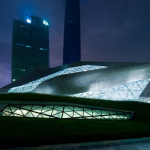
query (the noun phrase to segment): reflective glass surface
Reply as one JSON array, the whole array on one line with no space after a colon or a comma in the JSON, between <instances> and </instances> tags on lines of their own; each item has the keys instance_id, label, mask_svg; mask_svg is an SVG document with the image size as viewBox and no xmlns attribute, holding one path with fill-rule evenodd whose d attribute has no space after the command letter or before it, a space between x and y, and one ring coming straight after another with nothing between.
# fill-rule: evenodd
<instances>
[{"instance_id":1,"label":"reflective glass surface","mask_svg":"<svg viewBox=\"0 0 150 150\"><path fill-rule=\"evenodd\" d=\"M127 120L132 118L133 112L127 111L114 110L110 109L102 108L95 108L75 106L59 105L36 105L8 105L0 112L1 116L5 116L22 117L27 117L46 118L67 119L93 119L112 120Z\"/></svg>"}]
</instances>

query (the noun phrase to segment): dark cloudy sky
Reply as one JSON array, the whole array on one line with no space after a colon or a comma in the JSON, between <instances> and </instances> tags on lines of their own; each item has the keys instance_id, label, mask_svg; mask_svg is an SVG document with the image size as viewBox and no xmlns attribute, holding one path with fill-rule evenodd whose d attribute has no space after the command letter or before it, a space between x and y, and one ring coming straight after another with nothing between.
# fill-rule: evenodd
<instances>
[{"instance_id":1,"label":"dark cloudy sky","mask_svg":"<svg viewBox=\"0 0 150 150\"><path fill-rule=\"evenodd\" d=\"M81 57L82 61L101 61L124 62L150 62L150 0L80 0L81 16ZM50 38L50 67L62 65L63 37L64 20L65 8L65 0L0 0L0 87L1 87L11 82L11 61L12 39L12 27L13 19L19 19L19 17L24 17L27 15L25 14L38 16L49 20Z\"/></svg>"}]
</instances>

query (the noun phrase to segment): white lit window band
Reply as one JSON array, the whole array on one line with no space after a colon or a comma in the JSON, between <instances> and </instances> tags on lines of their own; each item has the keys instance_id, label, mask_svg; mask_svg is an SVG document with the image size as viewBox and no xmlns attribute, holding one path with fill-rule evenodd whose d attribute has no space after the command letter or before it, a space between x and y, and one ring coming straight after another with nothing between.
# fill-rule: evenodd
<instances>
[{"instance_id":1,"label":"white lit window band","mask_svg":"<svg viewBox=\"0 0 150 150\"><path fill-rule=\"evenodd\" d=\"M103 89L96 90L94 91L81 93L77 94L69 95L67 96L78 97L90 98L99 99L116 100L134 100L138 99L142 92L148 84L150 81L150 79L144 79L146 80L141 80L133 82L126 84L115 86Z\"/></svg>"},{"instance_id":2,"label":"white lit window band","mask_svg":"<svg viewBox=\"0 0 150 150\"><path fill-rule=\"evenodd\" d=\"M107 66L103 66L87 65L83 65L85 66L74 67L68 68L58 72L52 74L36 80L28 83L21 86L16 87L12 88L7 92L9 93L25 93L33 91L38 85L45 81L61 75L74 73L87 71L99 69L107 68Z\"/></svg>"}]
</instances>

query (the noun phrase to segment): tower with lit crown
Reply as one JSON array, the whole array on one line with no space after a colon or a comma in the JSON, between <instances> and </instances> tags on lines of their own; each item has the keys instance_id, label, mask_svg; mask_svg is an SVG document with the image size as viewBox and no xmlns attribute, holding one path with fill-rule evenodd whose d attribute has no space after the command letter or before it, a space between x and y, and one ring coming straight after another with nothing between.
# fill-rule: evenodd
<instances>
[{"instance_id":1,"label":"tower with lit crown","mask_svg":"<svg viewBox=\"0 0 150 150\"><path fill-rule=\"evenodd\" d=\"M63 64L66 64L81 61L81 47L80 30L80 5L79 0L66 0L65 17L64 33L64 37L63 54Z\"/></svg>"}]
</instances>

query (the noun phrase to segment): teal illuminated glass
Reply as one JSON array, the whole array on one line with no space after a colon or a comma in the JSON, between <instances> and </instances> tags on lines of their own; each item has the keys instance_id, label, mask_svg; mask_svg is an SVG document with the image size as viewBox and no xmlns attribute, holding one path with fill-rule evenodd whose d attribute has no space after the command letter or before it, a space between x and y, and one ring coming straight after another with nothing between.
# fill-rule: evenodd
<instances>
[{"instance_id":1,"label":"teal illuminated glass","mask_svg":"<svg viewBox=\"0 0 150 150\"><path fill-rule=\"evenodd\" d=\"M92 98L99 99L116 100L133 100L138 99L138 98L141 94L142 92L150 81L150 79L144 79L146 80L141 80L133 82L126 84L116 86L108 87L110 88L101 89L93 91L81 93L69 95L70 96L75 97L79 97Z\"/></svg>"},{"instance_id":2,"label":"teal illuminated glass","mask_svg":"<svg viewBox=\"0 0 150 150\"><path fill-rule=\"evenodd\" d=\"M132 118L133 114L133 112L129 111L124 111L112 109L102 108L101 107L97 108L85 107L78 106L56 105L46 106L40 105L12 105L10 104L0 112L1 116L23 117L45 118L64 119L93 119L112 120L127 120Z\"/></svg>"}]
</instances>

